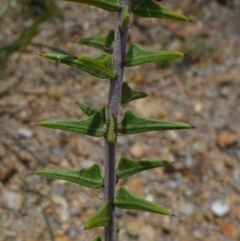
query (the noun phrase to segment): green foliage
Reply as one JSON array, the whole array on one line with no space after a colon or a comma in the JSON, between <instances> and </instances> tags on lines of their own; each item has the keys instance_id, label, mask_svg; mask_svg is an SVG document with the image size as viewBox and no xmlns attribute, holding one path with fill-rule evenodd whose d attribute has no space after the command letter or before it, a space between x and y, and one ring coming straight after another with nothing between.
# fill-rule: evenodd
<instances>
[{"instance_id":1,"label":"green foliage","mask_svg":"<svg viewBox=\"0 0 240 241\"><path fill-rule=\"evenodd\" d=\"M40 126L48 128L64 130L87 135L98 137L100 137L104 135L105 114L105 108L102 108L94 114L89 117L85 119L79 120L74 120L70 121L64 120L57 120L43 121L36 124Z\"/></svg>"},{"instance_id":2,"label":"green foliage","mask_svg":"<svg viewBox=\"0 0 240 241\"><path fill-rule=\"evenodd\" d=\"M121 186L118 194L114 200L114 205L119 208L124 209L133 209L151 212L161 214L169 216L173 214L167 209L141 198L137 197L130 192L126 187L122 186Z\"/></svg>"},{"instance_id":3,"label":"green foliage","mask_svg":"<svg viewBox=\"0 0 240 241\"><path fill-rule=\"evenodd\" d=\"M125 56L124 61L124 65L128 67L140 65L145 63L161 61L167 61L173 59L179 58L184 56L184 54L176 51L153 51L142 48L141 46L135 43L133 43Z\"/></svg>"},{"instance_id":4,"label":"green foliage","mask_svg":"<svg viewBox=\"0 0 240 241\"><path fill-rule=\"evenodd\" d=\"M108 34L101 37L86 38L77 40L76 43L93 47L101 50L107 53L109 53L111 54L113 50L114 36L114 31L112 30L110 30Z\"/></svg>"},{"instance_id":5,"label":"green foliage","mask_svg":"<svg viewBox=\"0 0 240 241\"><path fill-rule=\"evenodd\" d=\"M110 214L109 212L110 206L109 202L105 201L101 207L97 212L97 213L92 216L86 223L85 225L85 229L90 229L103 226L107 226L109 224L110 218Z\"/></svg>"},{"instance_id":6,"label":"green foliage","mask_svg":"<svg viewBox=\"0 0 240 241\"><path fill-rule=\"evenodd\" d=\"M98 110L95 110L85 104L81 103L76 102L78 103L77 104L80 108L87 116L91 116L95 114L97 111Z\"/></svg>"},{"instance_id":7,"label":"green foliage","mask_svg":"<svg viewBox=\"0 0 240 241\"><path fill-rule=\"evenodd\" d=\"M127 31L129 20L130 20L129 7L130 6L125 6L124 9L123 17L120 24L120 28L123 33L126 29Z\"/></svg>"},{"instance_id":8,"label":"green foliage","mask_svg":"<svg viewBox=\"0 0 240 241\"><path fill-rule=\"evenodd\" d=\"M134 9L133 7L133 12L134 14L142 17L153 18L158 18L174 20L181 21L188 21L190 20L183 15L176 13L175 12L161 6L154 1L152 0L141 0L136 2Z\"/></svg>"},{"instance_id":9,"label":"green foliage","mask_svg":"<svg viewBox=\"0 0 240 241\"><path fill-rule=\"evenodd\" d=\"M115 121L113 115L109 115L109 121L107 134L107 138L110 143L114 143L116 138L115 132L116 130Z\"/></svg>"},{"instance_id":10,"label":"green foliage","mask_svg":"<svg viewBox=\"0 0 240 241\"><path fill-rule=\"evenodd\" d=\"M142 98L144 98L148 96L146 93L133 89L129 86L127 82L123 82L122 87L121 106L122 105L123 105L131 101L136 100Z\"/></svg>"},{"instance_id":11,"label":"green foliage","mask_svg":"<svg viewBox=\"0 0 240 241\"><path fill-rule=\"evenodd\" d=\"M100 237L96 237L93 241L101 241L101 238Z\"/></svg>"},{"instance_id":12,"label":"green foliage","mask_svg":"<svg viewBox=\"0 0 240 241\"><path fill-rule=\"evenodd\" d=\"M55 61L61 63L72 66L73 67L84 71L96 77L106 79L108 78L113 79L116 75L116 74L113 69L112 65L111 58L108 54L103 54L95 58L92 58L84 56L77 57L69 55L60 54L52 53L44 53L46 54L41 54L41 56Z\"/></svg>"},{"instance_id":13,"label":"green foliage","mask_svg":"<svg viewBox=\"0 0 240 241\"><path fill-rule=\"evenodd\" d=\"M118 124L118 129L121 134L133 134L145 132L161 130L165 130L184 129L188 129L195 128L188 124L180 122L175 122L167 121L152 119L148 119L140 117L135 114L130 110L127 110L123 119L119 125Z\"/></svg>"},{"instance_id":14,"label":"green foliage","mask_svg":"<svg viewBox=\"0 0 240 241\"><path fill-rule=\"evenodd\" d=\"M68 171L62 170L49 170L51 169L40 170L36 171L35 174L46 177L56 179L64 180L84 186L94 189L98 189L102 187L103 183L103 179L101 173L99 164L93 164L91 167L79 170L72 170Z\"/></svg>"},{"instance_id":15,"label":"green foliage","mask_svg":"<svg viewBox=\"0 0 240 241\"><path fill-rule=\"evenodd\" d=\"M117 0L66 0L73 2L82 3L98 7L108 11L119 12L118 25L115 32L111 30L108 34L100 37L87 38L78 40L75 42L99 49L105 53L95 58L91 58L84 56L76 57L69 55L52 53L40 54L44 57L82 70L98 78L107 78L111 79L109 97L108 109L106 113L104 107L99 110L95 110L83 103L77 103L79 107L87 116L85 119L69 121L63 120L43 121L38 123L37 125L49 128L64 130L97 137L103 137L105 142L105 174L103 179L100 171L100 167L97 163L87 169L69 171L57 170L40 170L35 173L39 175L52 178L65 180L92 188L99 188L103 187L104 193L104 203L94 216L89 219L85 225L85 229L89 229L102 226L106 227L105 234L112 237L107 236L106 240L113 241L117 240L119 232L115 233L114 206L123 209L133 209L151 212L171 216L172 212L165 208L141 198L134 196L126 187L122 186L115 198L115 185L116 179L125 179L137 173L154 168L166 166L172 164L172 161L160 160L151 160L137 161L126 157L122 157L117 168L115 169L117 137L118 134L133 134L153 131L183 129L195 128L186 123L144 118L134 114L131 110L127 110L121 122L118 122L118 118L119 106L138 99L147 97L146 93L131 88L126 82L122 83L122 75L124 66L130 67L151 62L158 62L165 63L173 59L179 58L184 56L184 54L176 51L158 51L148 50L135 43L132 44L125 55L125 49L127 37L127 32L131 11L138 16L160 18L183 21L189 21L187 17L162 7L157 3L152 0L132 0L132 6ZM98 236L94 241L102 241ZM112 52L114 57L109 56Z\"/></svg>"},{"instance_id":16,"label":"green foliage","mask_svg":"<svg viewBox=\"0 0 240 241\"><path fill-rule=\"evenodd\" d=\"M119 0L64 0L67 1L79 3L82 3L94 6L111 12L116 12L120 9L120 5L118 1Z\"/></svg>"},{"instance_id":17,"label":"green foliage","mask_svg":"<svg viewBox=\"0 0 240 241\"><path fill-rule=\"evenodd\" d=\"M159 167L170 165L172 164L172 162L163 160L159 161L160 160L152 160L138 161L125 157L121 157L120 161L116 170L117 177L120 179L124 179L129 177L137 173L147 170Z\"/></svg>"}]
</instances>

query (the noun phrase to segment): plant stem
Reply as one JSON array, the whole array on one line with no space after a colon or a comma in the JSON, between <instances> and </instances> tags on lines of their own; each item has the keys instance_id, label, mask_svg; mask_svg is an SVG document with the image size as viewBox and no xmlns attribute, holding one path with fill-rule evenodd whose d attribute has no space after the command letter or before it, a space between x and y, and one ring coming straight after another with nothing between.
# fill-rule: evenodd
<instances>
[{"instance_id":1,"label":"plant stem","mask_svg":"<svg viewBox=\"0 0 240 241\"><path fill-rule=\"evenodd\" d=\"M120 0L121 6L123 7L119 10L118 17L117 26L115 32L115 40L113 52L113 64L116 74L116 78L110 81L107 120L109 117L109 115L113 115L117 124L118 122L118 118L119 110L121 102L121 90L124 70L123 65L123 60L125 53L127 38L127 29L122 33L119 27L123 14L124 8L127 4L131 10L131 0ZM110 214L111 220L109 224L105 229L105 241L116 241L115 208L113 204L113 200L115 195L116 175L115 168L116 159L117 139L117 130L115 130L116 138L114 143L109 143L106 136L104 137L105 143L105 147L104 180L104 201L108 201L111 205L110 206Z\"/></svg>"}]
</instances>

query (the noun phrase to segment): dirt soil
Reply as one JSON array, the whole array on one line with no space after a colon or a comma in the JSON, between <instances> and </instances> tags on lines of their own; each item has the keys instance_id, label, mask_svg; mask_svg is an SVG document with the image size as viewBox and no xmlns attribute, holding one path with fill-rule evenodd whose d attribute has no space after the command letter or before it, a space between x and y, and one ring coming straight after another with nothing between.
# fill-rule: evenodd
<instances>
[{"instance_id":1,"label":"dirt soil","mask_svg":"<svg viewBox=\"0 0 240 241\"><path fill-rule=\"evenodd\" d=\"M140 160L153 159L164 159L176 162L170 167L157 169L141 173L120 183L128 186L130 190L137 195L171 209L177 217L171 217L131 210L125 211L117 210L117 223L120 230L120 240L157 241L240 241L240 1L230 1L231 5L223 5L215 1L188 0L178 1L172 0L162 2L164 6L169 7L188 16L194 23L183 23L154 19L132 18L129 31L128 48L132 41L152 50L178 50L191 55L180 60L173 61L169 64L157 63L146 64L140 67L126 68L124 79L132 87L146 92L150 96L123 106L120 113L122 117L126 109L131 109L145 117L187 122L198 128L191 130L156 132L118 137L118 160L122 155ZM20 52L14 53L8 61L0 82L0 241L91 241L98 235L103 236L103 228L83 232L84 222L101 206L102 190L92 191L83 187L57 180L51 180L36 176L32 172L38 169L49 168L74 169L87 167L96 162L104 164L103 140L67 132L45 129L30 124L43 120L56 119L74 119L85 118L83 114L74 102L83 102L96 109L107 105L109 80L100 80L76 69L38 57L34 52L51 52L48 47L44 48L29 46ZM102 35L115 28L116 14L106 12L93 7L67 2L58 2L63 14L62 18L53 18L42 25L40 31L33 41L60 48L76 55L96 56L99 52L89 47L76 45L71 39ZM1 41L11 40L16 34L17 29L24 24L18 16L12 16L3 22L0 37Z\"/></svg>"}]
</instances>

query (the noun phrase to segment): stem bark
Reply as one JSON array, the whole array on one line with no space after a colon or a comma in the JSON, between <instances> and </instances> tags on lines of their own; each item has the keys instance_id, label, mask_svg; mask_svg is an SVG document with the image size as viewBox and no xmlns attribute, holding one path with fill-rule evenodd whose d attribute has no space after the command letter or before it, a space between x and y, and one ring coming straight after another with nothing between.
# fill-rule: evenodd
<instances>
[{"instance_id":1,"label":"stem bark","mask_svg":"<svg viewBox=\"0 0 240 241\"><path fill-rule=\"evenodd\" d=\"M125 53L128 32L127 28L123 33L119 27L121 23L123 16L124 7L128 5L130 10L132 5L131 0L120 0L121 8L119 11L118 16L117 26L115 32L115 40L113 52L113 64L116 75L115 79L110 80L107 119L109 119L109 115L113 115L117 124L118 122L119 109L121 104L121 91L123 76L124 67L123 64L123 60ZM110 221L109 225L105 229L105 241L116 241L116 231L115 212L115 208L113 204L115 193L116 177L116 173L115 169L116 163L117 135L117 130L116 128L115 133L116 138L114 143L110 143L107 138L107 136L104 137L105 145L105 151L104 174L104 201L108 201L110 204Z\"/></svg>"}]
</instances>

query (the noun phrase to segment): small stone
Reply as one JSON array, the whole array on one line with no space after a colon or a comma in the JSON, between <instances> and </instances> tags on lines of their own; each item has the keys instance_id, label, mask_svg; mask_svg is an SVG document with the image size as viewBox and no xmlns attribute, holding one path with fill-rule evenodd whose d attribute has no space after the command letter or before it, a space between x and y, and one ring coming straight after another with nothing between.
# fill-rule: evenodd
<instances>
[{"instance_id":1,"label":"small stone","mask_svg":"<svg viewBox=\"0 0 240 241\"><path fill-rule=\"evenodd\" d=\"M194 105L194 110L197 114L198 113L202 112L203 106L204 105L200 102L196 102Z\"/></svg>"},{"instance_id":2,"label":"small stone","mask_svg":"<svg viewBox=\"0 0 240 241\"><path fill-rule=\"evenodd\" d=\"M200 141L193 143L192 148L195 155L195 153L198 154L202 154L207 152L208 148L207 144L209 144L205 141Z\"/></svg>"},{"instance_id":3,"label":"small stone","mask_svg":"<svg viewBox=\"0 0 240 241\"><path fill-rule=\"evenodd\" d=\"M147 194L145 200L149 201L150 202L154 202L154 196L151 194Z\"/></svg>"},{"instance_id":4,"label":"small stone","mask_svg":"<svg viewBox=\"0 0 240 241\"><path fill-rule=\"evenodd\" d=\"M49 158L49 162L53 164L58 164L60 161L58 157L59 156L53 155L55 154L50 154L48 160Z\"/></svg>"},{"instance_id":5,"label":"small stone","mask_svg":"<svg viewBox=\"0 0 240 241\"><path fill-rule=\"evenodd\" d=\"M3 160L4 161L0 163L0 181L3 182L7 180L12 177L12 176L16 171L16 162L15 158L7 158Z\"/></svg>"},{"instance_id":6,"label":"small stone","mask_svg":"<svg viewBox=\"0 0 240 241\"><path fill-rule=\"evenodd\" d=\"M57 100L61 98L62 94L60 90L53 88L55 89L49 89L48 92L48 97L52 99L57 99Z\"/></svg>"},{"instance_id":7,"label":"small stone","mask_svg":"<svg viewBox=\"0 0 240 241\"><path fill-rule=\"evenodd\" d=\"M220 224L221 229L224 235L224 236L231 237L233 236L235 232L234 227L230 222L224 222Z\"/></svg>"},{"instance_id":8,"label":"small stone","mask_svg":"<svg viewBox=\"0 0 240 241\"><path fill-rule=\"evenodd\" d=\"M55 205L55 209L58 214L61 221L63 222L68 221L70 217L68 208L68 204L64 197L63 197L59 195L53 195L52 194L51 199Z\"/></svg>"},{"instance_id":9,"label":"small stone","mask_svg":"<svg viewBox=\"0 0 240 241\"><path fill-rule=\"evenodd\" d=\"M27 241L38 241L37 238L33 237L30 237L25 240Z\"/></svg>"},{"instance_id":10,"label":"small stone","mask_svg":"<svg viewBox=\"0 0 240 241\"><path fill-rule=\"evenodd\" d=\"M57 241L68 241L69 239L67 235L62 235L57 237L54 239Z\"/></svg>"},{"instance_id":11,"label":"small stone","mask_svg":"<svg viewBox=\"0 0 240 241\"><path fill-rule=\"evenodd\" d=\"M230 95L230 91L231 91L229 87L230 86L223 86L220 91L220 95L223 97L228 97Z\"/></svg>"},{"instance_id":12,"label":"small stone","mask_svg":"<svg viewBox=\"0 0 240 241\"><path fill-rule=\"evenodd\" d=\"M6 156L6 150L4 146L0 144L0 158L2 158Z\"/></svg>"},{"instance_id":13,"label":"small stone","mask_svg":"<svg viewBox=\"0 0 240 241\"><path fill-rule=\"evenodd\" d=\"M238 141L238 137L237 135L232 133L228 131L225 131L221 132L221 133L217 135L216 141L217 145L223 149L227 148L232 145L236 143Z\"/></svg>"},{"instance_id":14,"label":"small stone","mask_svg":"<svg viewBox=\"0 0 240 241\"><path fill-rule=\"evenodd\" d=\"M191 236L181 236L179 240L180 241L191 241L195 239Z\"/></svg>"},{"instance_id":15,"label":"small stone","mask_svg":"<svg viewBox=\"0 0 240 241\"><path fill-rule=\"evenodd\" d=\"M222 200L219 200L215 201L213 204L212 202L211 209L213 213L214 214L219 217L222 217L226 215L229 211L229 207L227 203Z\"/></svg>"},{"instance_id":16,"label":"small stone","mask_svg":"<svg viewBox=\"0 0 240 241\"><path fill-rule=\"evenodd\" d=\"M34 160L34 158L30 152L23 150L22 152L21 150L18 154L18 156L21 162L26 163L28 163Z\"/></svg>"},{"instance_id":17,"label":"small stone","mask_svg":"<svg viewBox=\"0 0 240 241\"><path fill-rule=\"evenodd\" d=\"M128 181L128 185L129 191L133 193L135 195L139 197L144 197L145 199L144 188L145 186L146 188L146 181L142 180L144 179L135 178L133 179L129 179Z\"/></svg>"},{"instance_id":18,"label":"small stone","mask_svg":"<svg viewBox=\"0 0 240 241\"><path fill-rule=\"evenodd\" d=\"M73 137L70 142L71 148L72 153L73 153L77 156L79 156L88 157L90 153L89 146L86 144L87 143L78 137Z\"/></svg>"},{"instance_id":19,"label":"small stone","mask_svg":"<svg viewBox=\"0 0 240 241\"><path fill-rule=\"evenodd\" d=\"M47 91L47 88L44 86L40 86L36 88L35 88L33 92L35 95L46 95Z\"/></svg>"},{"instance_id":20,"label":"small stone","mask_svg":"<svg viewBox=\"0 0 240 241\"><path fill-rule=\"evenodd\" d=\"M33 134L31 133L33 132L27 129L19 129L18 132L18 136L21 138L32 138Z\"/></svg>"},{"instance_id":21,"label":"small stone","mask_svg":"<svg viewBox=\"0 0 240 241\"><path fill-rule=\"evenodd\" d=\"M195 213L196 209L194 204L187 202L185 202L181 201L180 204L179 211L189 216L193 215Z\"/></svg>"},{"instance_id":22,"label":"small stone","mask_svg":"<svg viewBox=\"0 0 240 241\"><path fill-rule=\"evenodd\" d=\"M21 210L23 204L24 198L24 196L22 194L11 191L9 191L2 186L0 184L0 204L3 206L13 210L17 211Z\"/></svg>"},{"instance_id":23,"label":"small stone","mask_svg":"<svg viewBox=\"0 0 240 241\"><path fill-rule=\"evenodd\" d=\"M166 112L161 104L161 102L157 101L156 102L156 98L152 98L148 97L149 98L142 98L135 102L135 110L137 114L143 117L148 118L153 118L158 119L165 118L167 113Z\"/></svg>"},{"instance_id":24,"label":"small stone","mask_svg":"<svg viewBox=\"0 0 240 241\"><path fill-rule=\"evenodd\" d=\"M126 229L128 234L131 238L136 239L139 235L139 231L141 228L140 223L132 220L128 221L126 225Z\"/></svg>"},{"instance_id":25,"label":"small stone","mask_svg":"<svg viewBox=\"0 0 240 241\"><path fill-rule=\"evenodd\" d=\"M152 226L148 225L147 225L145 226L143 227L145 228L140 228L139 231L140 235L139 236L139 241L154 240L156 240L156 232Z\"/></svg>"},{"instance_id":26,"label":"small stone","mask_svg":"<svg viewBox=\"0 0 240 241\"><path fill-rule=\"evenodd\" d=\"M170 217L166 216L163 216L160 220L158 215L158 219L161 224L160 225L160 226L164 232L165 233L171 233L172 230L171 221Z\"/></svg>"},{"instance_id":27,"label":"small stone","mask_svg":"<svg viewBox=\"0 0 240 241\"><path fill-rule=\"evenodd\" d=\"M133 156L135 158L142 158L144 155L144 144L142 143L136 142L138 143L136 143L131 147L130 152Z\"/></svg>"},{"instance_id":28,"label":"small stone","mask_svg":"<svg viewBox=\"0 0 240 241\"><path fill-rule=\"evenodd\" d=\"M201 224L204 220L204 213L200 211L194 214L194 219L197 223Z\"/></svg>"},{"instance_id":29,"label":"small stone","mask_svg":"<svg viewBox=\"0 0 240 241\"><path fill-rule=\"evenodd\" d=\"M167 184L168 186L171 190L175 190L179 187L180 183L179 185L178 181L174 180L170 180L170 182L169 180Z\"/></svg>"},{"instance_id":30,"label":"small stone","mask_svg":"<svg viewBox=\"0 0 240 241\"><path fill-rule=\"evenodd\" d=\"M133 78L136 83L142 83L144 79L144 76L142 74L138 73L137 72Z\"/></svg>"}]
</instances>

